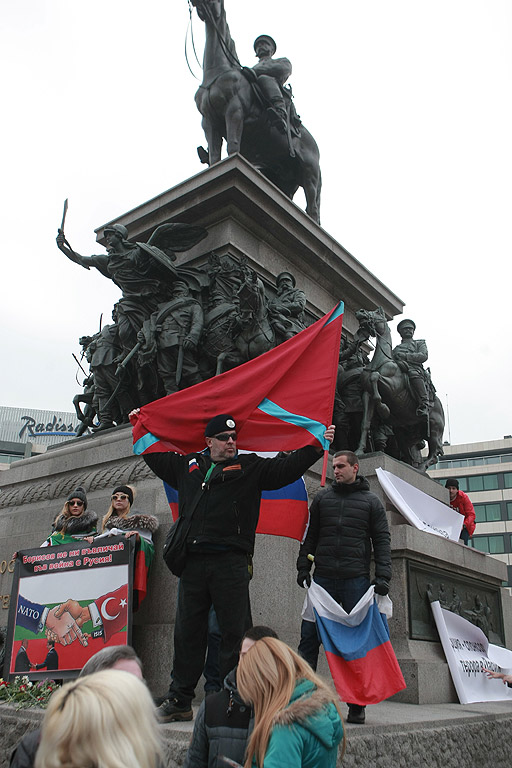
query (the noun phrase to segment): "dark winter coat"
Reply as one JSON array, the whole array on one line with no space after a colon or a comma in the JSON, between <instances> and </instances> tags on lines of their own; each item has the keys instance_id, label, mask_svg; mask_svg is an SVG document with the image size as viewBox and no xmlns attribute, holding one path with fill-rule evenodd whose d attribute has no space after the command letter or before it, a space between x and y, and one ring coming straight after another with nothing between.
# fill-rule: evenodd
<instances>
[{"instance_id":1,"label":"dark winter coat","mask_svg":"<svg viewBox=\"0 0 512 768\"><path fill-rule=\"evenodd\" d=\"M62 531L71 536L82 536L87 535L92 531L96 531L98 520L98 516L93 510L84 510L82 514L78 517L70 516L66 516L62 513L55 519L54 528L57 533Z\"/></svg>"},{"instance_id":2,"label":"dark winter coat","mask_svg":"<svg viewBox=\"0 0 512 768\"><path fill-rule=\"evenodd\" d=\"M253 453L236 455L232 460L217 463L206 484L205 477L212 462L208 452L189 454L185 456L170 452L145 454L143 458L154 473L178 491L180 516L188 517L194 499L199 492L199 498L187 539L188 548L222 547L239 550L252 554L254 547L255 533L258 521L261 492L280 488L298 479L319 457L318 451L312 446L306 446L284 457L262 458Z\"/></svg>"},{"instance_id":3,"label":"dark winter coat","mask_svg":"<svg viewBox=\"0 0 512 768\"><path fill-rule=\"evenodd\" d=\"M225 763L219 762L219 756L225 756L241 764L244 763L247 742L253 726L252 709L241 700L236 685L236 670L232 670L225 679L223 690L206 698L200 706L196 717L192 739L183 767L188 768L225 768Z\"/></svg>"},{"instance_id":4,"label":"dark winter coat","mask_svg":"<svg viewBox=\"0 0 512 768\"><path fill-rule=\"evenodd\" d=\"M41 728L25 733L17 746L12 752L10 760L10 768L33 768L35 763L36 754L38 749L41 738Z\"/></svg>"},{"instance_id":5,"label":"dark winter coat","mask_svg":"<svg viewBox=\"0 0 512 768\"><path fill-rule=\"evenodd\" d=\"M344 578L369 577L372 543L374 551L376 577L389 582L391 575L390 533L385 511L378 497L369 491L368 481L362 476L358 476L353 484L339 484L334 481L330 488L320 491L315 497L310 508L310 525L304 542L301 547L297 563L297 571L310 570L312 564L307 555L314 555L315 575L325 578L339 579Z\"/></svg>"}]
</instances>

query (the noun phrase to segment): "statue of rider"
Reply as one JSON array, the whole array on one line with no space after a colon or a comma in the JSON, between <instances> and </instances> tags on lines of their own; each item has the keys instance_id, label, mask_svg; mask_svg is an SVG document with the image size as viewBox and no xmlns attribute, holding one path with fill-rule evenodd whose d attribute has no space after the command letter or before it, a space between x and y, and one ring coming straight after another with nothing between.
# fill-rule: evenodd
<instances>
[{"instance_id":1,"label":"statue of rider","mask_svg":"<svg viewBox=\"0 0 512 768\"><path fill-rule=\"evenodd\" d=\"M426 342L422 339L414 341L413 337L416 327L415 323L409 319L404 319L398 324L397 329L402 339L401 343L393 349L393 356L399 367L408 377L418 405L416 412L418 416L428 417L429 411L429 397L427 387L427 374L423 367L423 363L428 359L428 352Z\"/></svg>"},{"instance_id":2,"label":"statue of rider","mask_svg":"<svg viewBox=\"0 0 512 768\"><path fill-rule=\"evenodd\" d=\"M259 60L252 69L257 76L258 86L271 106L266 109L271 123L283 134L287 133L288 125L287 111L282 87L293 71L291 63L288 58L272 58L277 48L275 41L268 35L260 35L254 42L254 49Z\"/></svg>"}]
</instances>

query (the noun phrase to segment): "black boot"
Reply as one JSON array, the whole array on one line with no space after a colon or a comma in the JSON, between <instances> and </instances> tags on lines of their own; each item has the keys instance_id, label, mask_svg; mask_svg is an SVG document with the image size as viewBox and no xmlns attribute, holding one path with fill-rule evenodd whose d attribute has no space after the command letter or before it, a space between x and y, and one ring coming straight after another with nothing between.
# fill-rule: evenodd
<instances>
[{"instance_id":1,"label":"black boot","mask_svg":"<svg viewBox=\"0 0 512 768\"><path fill-rule=\"evenodd\" d=\"M347 722L354 724L365 724L365 706L354 704L348 704L349 709L347 717Z\"/></svg>"}]
</instances>

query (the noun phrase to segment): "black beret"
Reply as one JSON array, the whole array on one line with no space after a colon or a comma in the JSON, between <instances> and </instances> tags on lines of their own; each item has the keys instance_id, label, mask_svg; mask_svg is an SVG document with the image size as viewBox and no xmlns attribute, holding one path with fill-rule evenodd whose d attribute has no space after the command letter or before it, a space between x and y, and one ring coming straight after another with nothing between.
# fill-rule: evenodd
<instances>
[{"instance_id":1,"label":"black beret","mask_svg":"<svg viewBox=\"0 0 512 768\"><path fill-rule=\"evenodd\" d=\"M211 437L227 429L232 431L236 426L234 418L228 414L219 414L211 419L206 426L204 435L207 437Z\"/></svg>"}]
</instances>

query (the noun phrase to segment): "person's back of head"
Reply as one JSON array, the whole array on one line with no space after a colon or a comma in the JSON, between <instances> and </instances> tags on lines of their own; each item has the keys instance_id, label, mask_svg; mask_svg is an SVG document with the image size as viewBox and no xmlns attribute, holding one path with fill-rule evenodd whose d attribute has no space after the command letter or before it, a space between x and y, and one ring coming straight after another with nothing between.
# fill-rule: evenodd
<instances>
[{"instance_id":1,"label":"person's back of head","mask_svg":"<svg viewBox=\"0 0 512 768\"><path fill-rule=\"evenodd\" d=\"M87 661L80 673L81 677L109 669L117 669L130 672L140 679L143 678L141 661L132 647L128 645L119 645L115 646L109 646L100 650Z\"/></svg>"},{"instance_id":2,"label":"person's back of head","mask_svg":"<svg viewBox=\"0 0 512 768\"><path fill-rule=\"evenodd\" d=\"M263 625L255 625L247 630L243 636L243 640L247 639L255 642L265 637L270 637L278 639L277 633L271 628L267 626Z\"/></svg>"},{"instance_id":3,"label":"person's back of head","mask_svg":"<svg viewBox=\"0 0 512 768\"><path fill-rule=\"evenodd\" d=\"M43 722L41 741L36 757L35 768L140 768L156 768L162 755L159 731L152 699L147 688L135 675L119 670L106 670L85 676L65 685L52 696Z\"/></svg>"}]
</instances>

